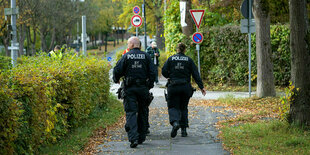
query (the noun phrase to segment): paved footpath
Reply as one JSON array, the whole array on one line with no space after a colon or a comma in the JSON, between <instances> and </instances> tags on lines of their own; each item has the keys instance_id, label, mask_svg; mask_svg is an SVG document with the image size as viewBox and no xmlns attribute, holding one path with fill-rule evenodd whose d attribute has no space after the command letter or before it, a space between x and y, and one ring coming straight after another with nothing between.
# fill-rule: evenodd
<instances>
[{"instance_id":1,"label":"paved footpath","mask_svg":"<svg viewBox=\"0 0 310 155\"><path fill-rule=\"evenodd\" d=\"M155 96L150 106L150 134L144 143L136 147L138 148L130 148L126 133L124 129L124 119L122 123L112 131L108 131L107 140L102 144L97 147L98 154L121 154L128 155L132 154L137 155L155 155L159 154L191 155L201 154L206 155L225 155L230 153L223 149L220 141L217 137L218 131L214 126L217 121L219 121L218 118L223 118L224 114L212 112L210 108L203 106L194 106L190 101L189 108L189 120L188 137L182 137L179 129L178 134L175 138L170 138L171 127L169 123L168 115L167 104L163 96L164 92L164 88L161 86L166 83L166 79L160 79L160 85L157 85L151 90ZM235 97L248 97L248 92L207 92L207 96L202 96L200 91L197 91L193 96L194 99L216 99L220 97L224 97L231 93ZM115 93L120 85L117 84L111 84L111 92ZM218 109L222 107L214 107Z\"/></svg>"}]
</instances>

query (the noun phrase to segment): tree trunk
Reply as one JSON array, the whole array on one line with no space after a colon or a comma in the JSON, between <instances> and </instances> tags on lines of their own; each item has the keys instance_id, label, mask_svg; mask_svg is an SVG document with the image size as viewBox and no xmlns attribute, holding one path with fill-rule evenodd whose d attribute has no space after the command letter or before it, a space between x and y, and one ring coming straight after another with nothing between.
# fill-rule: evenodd
<instances>
[{"instance_id":1,"label":"tree trunk","mask_svg":"<svg viewBox=\"0 0 310 155\"><path fill-rule=\"evenodd\" d=\"M105 53L107 53L107 47L108 37L108 33L105 33Z\"/></svg>"},{"instance_id":2,"label":"tree trunk","mask_svg":"<svg viewBox=\"0 0 310 155\"><path fill-rule=\"evenodd\" d=\"M161 23L161 18L156 18L157 22L156 21L157 25L156 32L156 37L157 47L162 50L164 49L165 45L165 39L163 33L164 35L164 26L162 21Z\"/></svg>"},{"instance_id":3,"label":"tree trunk","mask_svg":"<svg viewBox=\"0 0 310 155\"><path fill-rule=\"evenodd\" d=\"M33 36L32 49L32 55L34 56L36 53L35 45L36 43L36 31L34 27L33 32Z\"/></svg>"},{"instance_id":4,"label":"tree trunk","mask_svg":"<svg viewBox=\"0 0 310 155\"><path fill-rule=\"evenodd\" d=\"M49 51L53 50L55 45L53 44L55 44L56 36L56 28L54 27L52 31L52 36L49 48Z\"/></svg>"},{"instance_id":5,"label":"tree trunk","mask_svg":"<svg viewBox=\"0 0 310 155\"><path fill-rule=\"evenodd\" d=\"M45 52L48 52L50 51L47 51L46 38L46 29L42 27L40 29L41 46L41 50Z\"/></svg>"},{"instance_id":6,"label":"tree trunk","mask_svg":"<svg viewBox=\"0 0 310 155\"><path fill-rule=\"evenodd\" d=\"M30 50L30 42L31 38L30 33L30 27L27 27L26 32L27 42L26 55L29 56L31 55Z\"/></svg>"},{"instance_id":7,"label":"tree trunk","mask_svg":"<svg viewBox=\"0 0 310 155\"><path fill-rule=\"evenodd\" d=\"M5 49L6 56L11 57L11 51L7 48L9 47L9 43L6 42L9 42L8 38L5 38L3 42L4 42L4 48L5 46L4 50Z\"/></svg>"},{"instance_id":8,"label":"tree trunk","mask_svg":"<svg viewBox=\"0 0 310 155\"><path fill-rule=\"evenodd\" d=\"M91 39L92 44L93 48L95 45L94 40L95 42L95 38L92 34Z\"/></svg>"},{"instance_id":9,"label":"tree trunk","mask_svg":"<svg viewBox=\"0 0 310 155\"><path fill-rule=\"evenodd\" d=\"M32 28L28 27L27 35L28 37L27 38L29 39L26 39L30 42L28 42L29 44L27 45L31 46L31 53L28 53L29 55L32 54L30 55L35 55L36 51L35 50L36 36L36 31L34 27L33 30L33 39L32 41L31 33L31 29Z\"/></svg>"},{"instance_id":10,"label":"tree trunk","mask_svg":"<svg viewBox=\"0 0 310 155\"><path fill-rule=\"evenodd\" d=\"M9 37L10 39L9 35L11 34L7 33L9 34L3 36L5 36L3 39L3 46L4 44L6 56L11 57L11 52L8 48L10 45L9 46L10 42L10 41Z\"/></svg>"},{"instance_id":11,"label":"tree trunk","mask_svg":"<svg viewBox=\"0 0 310 155\"><path fill-rule=\"evenodd\" d=\"M272 54L271 50L270 33L270 20L269 7L268 0L254 0L254 12L256 27L256 46L257 68L257 88L256 93L258 97L276 96L275 88L273 71Z\"/></svg>"},{"instance_id":12,"label":"tree trunk","mask_svg":"<svg viewBox=\"0 0 310 155\"><path fill-rule=\"evenodd\" d=\"M24 47L25 35L25 25L21 24L19 27L19 49L18 56L21 57L19 56L24 55L24 50L23 52Z\"/></svg>"},{"instance_id":13,"label":"tree trunk","mask_svg":"<svg viewBox=\"0 0 310 155\"><path fill-rule=\"evenodd\" d=\"M115 38L116 34L116 27L114 27L114 31L113 36L114 42L113 47L117 46L116 45L116 36Z\"/></svg>"},{"instance_id":14,"label":"tree trunk","mask_svg":"<svg viewBox=\"0 0 310 155\"><path fill-rule=\"evenodd\" d=\"M310 48L309 50L310 43L309 39L310 31L308 25L307 9L306 0L289 0L290 22L290 39L291 61L291 76L293 84L295 88L295 93L292 97L289 115L288 119L289 123L295 123L301 125L310 126L310 79L309 81L310 73Z\"/></svg>"},{"instance_id":15,"label":"tree trunk","mask_svg":"<svg viewBox=\"0 0 310 155\"><path fill-rule=\"evenodd\" d=\"M119 27L117 27L116 32L117 45L119 45L119 30L120 32Z\"/></svg>"},{"instance_id":16,"label":"tree trunk","mask_svg":"<svg viewBox=\"0 0 310 155\"><path fill-rule=\"evenodd\" d=\"M187 25L188 26L182 27L182 30L183 34L184 34L189 37L190 36L193 34L193 23L192 18L189 11L191 8L191 0L182 0L180 1L186 2L186 10L185 21Z\"/></svg>"},{"instance_id":17,"label":"tree trunk","mask_svg":"<svg viewBox=\"0 0 310 155\"><path fill-rule=\"evenodd\" d=\"M122 42L124 42L124 35L125 31L123 27L122 28L121 32L122 36Z\"/></svg>"}]
</instances>

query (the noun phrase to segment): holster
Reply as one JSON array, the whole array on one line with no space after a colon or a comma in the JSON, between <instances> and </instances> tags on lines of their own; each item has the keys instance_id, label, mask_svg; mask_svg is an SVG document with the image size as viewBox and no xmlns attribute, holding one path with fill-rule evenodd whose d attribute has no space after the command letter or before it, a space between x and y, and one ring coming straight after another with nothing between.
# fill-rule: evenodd
<instances>
[{"instance_id":1,"label":"holster","mask_svg":"<svg viewBox=\"0 0 310 155\"><path fill-rule=\"evenodd\" d=\"M153 93L151 92L149 92L147 100L147 106L149 106L154 98Z\"/></svg>"},{"instance_id":2,"label":"holster","mask_svg":"<svg viewBox=\"0 0 310 155\"><path fill-rule=\"evenodd\" d=\"M168 95L165 89L164 92L165 99L168 103Z\"/></svg>"},{"instance_id":3,"label":"holster","mask_svg":"<svg viewBox=\"0 0 310 155\"><path fill-rule=\"evenodd\" d=\"M197 89L192 87L192 92L190 97L194 96L193 95L196 90Z\"/></svg>"}]
</instances>

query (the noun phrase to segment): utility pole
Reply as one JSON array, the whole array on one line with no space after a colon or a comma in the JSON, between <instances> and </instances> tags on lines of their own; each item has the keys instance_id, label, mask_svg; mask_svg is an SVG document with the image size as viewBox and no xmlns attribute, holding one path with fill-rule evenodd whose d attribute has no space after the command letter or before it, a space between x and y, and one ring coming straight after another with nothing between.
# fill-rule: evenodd
<instances>
[{"instance_id":1,"label":"utility pole","mask_svg":"<svg viewBox=\"0 0 310 155\"><path fill-rule=\"evenodd\" d=\"M87 41L86 43L87 39L86 26L86 16L84 16L86 15L82 16L82 36L81 34L82 41L82 45L83 55L85 56L87 55L86 50L87 52Z\"/></svg>"},{"instance_id":2,"label":"utility pole","mask_svg":"<svg viewBox=\"0 0 310 155\"><path fill-rule=\"evenodd\" d=\"M143 5L142 9L143 9L142 15L144 16L144 34L145 46L145 50L146 52L147 44L147 39L146 26L146 18L145 9L146 11L145 6L145 0L143 0Z\"/></svg>"},{"instance_id":3,"label":"utility pole","mask_svg":"<svg viewBox=\"0 0 310 155\"><path fill-rule=\"evenodd\" d=\"M18 12L18 8L16 8L16 0L11 0L11 8L5 8L5 16L7 16L11 15L11 26L12 30L11 34L12 36L11 47L8 48L11 50L11 57L12 61L11 62L13 67L15 67L17 62L17 55L19 47L17 40L16 23L17 16Z\"/></svg>"}]
</instances>

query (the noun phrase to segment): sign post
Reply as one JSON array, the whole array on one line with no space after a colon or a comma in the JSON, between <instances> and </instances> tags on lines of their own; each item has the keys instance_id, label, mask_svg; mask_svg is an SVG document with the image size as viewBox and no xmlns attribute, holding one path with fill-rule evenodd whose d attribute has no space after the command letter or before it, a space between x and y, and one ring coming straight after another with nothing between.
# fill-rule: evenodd
<instances>
[{"instance_id":1,"label":"sign post","mask_svg":"<svg viewBox=\"0 0 310 155\"><path fill-rule=\"evenodd\" d=\"M192 38L194 43L196 43L196 47L198 58L198 70L200 75L200 55L199 53L200 49L200 45L198 44L202 43L203 39L203 35L197 31L199 31L199 28L204 15L205 10L190 10L190 13L195 23L196 27L196 33L194 33Z\"/></svg>"},{"instance_id":2,"label":"sign post","mask_svg":"<svg viewBox=\"0 0 310 155\"><path fill-rule=\"evenodd\" d=\"M255 32L255 21L251 18L253 18L252 8L253 4L253 0L244 0L241 6L241 12L244 17L248 19L242 19L241 22L241 32L244 33L248 33L248 51L249 57L248 61L249 67L249 97L251 97L251 33Z\"/></svg>"}]
</instances>

